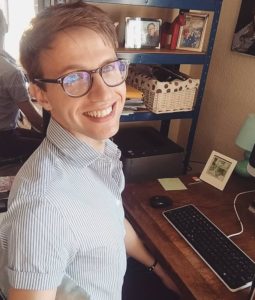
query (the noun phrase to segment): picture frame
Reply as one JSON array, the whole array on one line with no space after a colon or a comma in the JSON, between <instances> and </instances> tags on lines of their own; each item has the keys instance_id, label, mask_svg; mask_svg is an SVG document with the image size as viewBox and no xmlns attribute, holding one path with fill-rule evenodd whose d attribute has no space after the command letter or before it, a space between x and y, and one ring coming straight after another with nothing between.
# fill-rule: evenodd
<instances>
[{"instance_id":1,"label":"picture frame","mask_svg":"<svg viewBox=\"0 0 255 300\"><path fill-rule=\"evenodd\" d=\"M125 22L126 20L125 27L125 48L151 48L160 49L160 32L162 23L161 19L144 18L136 17L126 17Z\"/></svg>"},{"instance_id":2,"label":"picture frame","mask_svg":"<svg viewBox=\"0 0 255 300\"><path fill-rule=\"evenodd\" d=\"M242 1L237 21L232 41L231 48L232 51L237 52L241 54L251 55L255 56L255 4L254 0L242 0Z\"/></svg>"},{"instance_id":3,"label":"picture frame","mask_svg":"<svg viewBox=\"0 0 255 300\"><path fill-rule=\"evenodd\" d=\"M185 25L181 26L180 27L177 43L176 49L192 51L202 52L203 48L204 41L207 24L208 22L209 14L193 13L185 13L185 21L186 19Z\"/></svg>"},{"instance_id":4,"label":"picture frame","mask_svg":"<svg viewBox=\"0 0 255 300\"><path fill-rule=\"evenodd\" d=\"M51 0L44 0L43 3L43 8L46 8L51 6L52 4L51 5Z\"/></svg>"},{"instance_id":5,"label":"picture frame","mask_svg":"<svg viewBox=\"0 0 255 300\"><path fill-rule=\"evenodd\" d=\"M200 178L201 180L206 182L213 186L222 191L225 187L236 165L237 161L222 154L216 151L212 151L212 152L201 174Z\"/></svg>"},{"instance_id":6,"label":"picture frame","mask_svg":"<svg viewBox=\"0 0 255 300\"><path fill-rule=\"evenodd\" d=\"M45 8L56 5L61 4L69 3L66 1L68 0L44 0L44 8Z\"/></svg>"}]
</instances>

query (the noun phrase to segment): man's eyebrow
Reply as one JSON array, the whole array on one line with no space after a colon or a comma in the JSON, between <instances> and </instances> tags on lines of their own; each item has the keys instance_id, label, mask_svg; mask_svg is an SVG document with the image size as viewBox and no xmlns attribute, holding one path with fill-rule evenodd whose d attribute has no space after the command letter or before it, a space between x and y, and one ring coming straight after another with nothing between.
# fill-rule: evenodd
<instances>
[{"instance_id":1,"label":"man's eyebrow","mask_svg":"<svg viewBox=\"0 0 255 300\"><path fill-rule=\"evenodd\" d=\"M117 60L118 58L116 57L111 58L107 59L100 64L100 65L95 68L91 69L92 68L87 68L79 64L72 64L64 67L61 71L62 74L69 73L76 70L84 70L89 71L105 65L108 63L110 63Z\"/></svg>"}]
</instances>

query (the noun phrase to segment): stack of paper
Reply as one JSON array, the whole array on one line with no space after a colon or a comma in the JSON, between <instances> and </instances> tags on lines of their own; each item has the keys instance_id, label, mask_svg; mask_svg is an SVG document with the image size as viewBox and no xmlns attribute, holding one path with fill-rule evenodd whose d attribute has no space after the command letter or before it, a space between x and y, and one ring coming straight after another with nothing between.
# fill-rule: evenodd
<instances>
[{"instance_id":1,"label":"stack of paper","mask_svg":"<svg viewBox=\"0 0 255 300\"><path fill-rule=\"evenodd\" d=\"M126 88L126 99L128 100L133 99L137 99L142 100L143 98L143 93L137 89L129 85L127 85Z\"/></svg>"},{"instance_id":2,"label":"stack of paper","mask_svg":"<svg viewBox=\"0 0 255 300\"><path fill-rule=\"evenodd\" d=\"M126 115L134 113L134 111L140 110L144 110L146 108L144 104L143 97L143 93L137 89L129 85L127 85L126 101L122 115Z\"/></svg>"}]
</instances>

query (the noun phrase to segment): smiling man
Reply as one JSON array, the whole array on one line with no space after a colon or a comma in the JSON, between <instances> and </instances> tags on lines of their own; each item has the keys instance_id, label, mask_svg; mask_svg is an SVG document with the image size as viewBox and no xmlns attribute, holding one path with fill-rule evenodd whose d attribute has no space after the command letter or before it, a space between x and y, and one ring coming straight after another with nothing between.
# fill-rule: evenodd
<instances>
[{"instance_id":1,"label":"smiling man","mask_svg":"<svg viewBox=\"0 0 255 300\"><path fill-rule=\"evenodd\" d=\"M114 25L106 14L94 6L79 2L72 4L60 5L46 9L33 20L31 26L24 34L21 41L21 62L26 71L31 82L30 91L44 109L50 112L51 118L44 141L23 166L16 177L9 197L7 214L0 227L0 287L9 300L42 300L62 299L120 300L124 274L128 254L155 272L169 289L174 286L161 267L145 248L128 221L125 220L121 199L124 183L120 153L116 145L109 138L118 132L120 116L124 105L126 94L125 80L128 72L128 62L116 57L117 40Z\"/></svg>"}]
</instances>

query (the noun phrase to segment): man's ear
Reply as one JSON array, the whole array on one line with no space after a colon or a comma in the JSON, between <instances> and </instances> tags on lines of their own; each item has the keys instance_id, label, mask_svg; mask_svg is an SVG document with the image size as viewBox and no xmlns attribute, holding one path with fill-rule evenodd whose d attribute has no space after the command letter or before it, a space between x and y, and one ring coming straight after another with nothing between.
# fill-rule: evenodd
<instances>
[{"instance_id":1,"label":"man's ear","mask_svg":"<svg viewBox=\"0 0 255 300\"><path fill-rule=\"evenodd\" d=\"M35 84L31 83L29 85L29 93L31 97L36 99L37 101L45 110L50 111L51 111L52 108L50 102L49 102L45 92L39 87Z\"/></svg>"}]
</instances>

